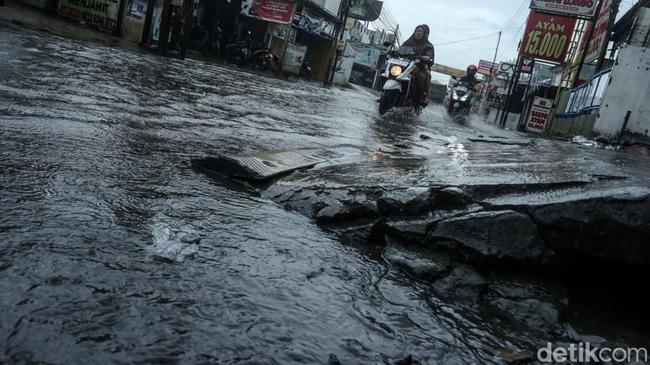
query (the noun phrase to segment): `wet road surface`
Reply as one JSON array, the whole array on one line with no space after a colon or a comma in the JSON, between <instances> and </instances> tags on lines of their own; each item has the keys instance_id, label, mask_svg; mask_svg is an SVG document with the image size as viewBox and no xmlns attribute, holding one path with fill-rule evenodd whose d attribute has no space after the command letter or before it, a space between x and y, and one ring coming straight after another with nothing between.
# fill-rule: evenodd
<instances>
[{"instance_id":1,"label":"wet road surface","mask_svg":"<svg viewBox=\"0 0 650 365\"><path fill-rule=\"evenodd\" d=\"M546 342L527 330L509 326L472 304L448 303L434 296L429 287L388 266L373 247L346 247L301 215L284 210L249 187L209 177L191 168L193 158L246 151L321 148L333 151L336 162L319 168L346 171L345 161L372 159L376 152L405 140L416 141L423 132L435 137L429 142L410 146L406 157L416 162L366 175L369 179L429 183L421 179L442 166L454 170L432 175L441 181L456 176L496 176L498 170L474 173L461 166L475 158L466 147L468 137L521 138L513 133L476 125L474 129L444 122L441 111L432 107L414 126L393 128L395 123L376 120L374 98L362 93L266 78L196 61L178 61L59 38L0 25L0 306L0 362L40 361L58 364L99 362L261 364L326 363L332 353L344 364L392 363L411 354L427 364L501 363L496 350ZM173 261L156 260L158 243L173 240L187 249ZM497 168L514 168L518 150L508 146L511 163ZM445 158L425 160L434 151ZM429 166L424 161L445 161ZM602 160L618 158L609 153Z\"/></svg>"}]
</instances>

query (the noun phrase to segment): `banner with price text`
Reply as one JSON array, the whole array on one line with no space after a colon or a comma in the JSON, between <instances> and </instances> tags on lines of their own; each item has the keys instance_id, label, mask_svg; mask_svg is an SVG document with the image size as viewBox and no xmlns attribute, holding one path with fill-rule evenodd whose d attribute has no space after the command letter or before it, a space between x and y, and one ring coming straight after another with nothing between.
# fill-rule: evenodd
<instances>
[{"instance_id":1,"label":"banner with price text","mask_svg":"<svg viewBox=\"0 0 650 365\"><path fill-rule=\"evenodd\" d=\"M575 18L552 15L539 13L532 11L529 17L525 33L519 51L520 55L530 57L536 59L559 63L564 62L569 48L569 44L571 39L577 22Z\"/></svg>"}]
</instances>

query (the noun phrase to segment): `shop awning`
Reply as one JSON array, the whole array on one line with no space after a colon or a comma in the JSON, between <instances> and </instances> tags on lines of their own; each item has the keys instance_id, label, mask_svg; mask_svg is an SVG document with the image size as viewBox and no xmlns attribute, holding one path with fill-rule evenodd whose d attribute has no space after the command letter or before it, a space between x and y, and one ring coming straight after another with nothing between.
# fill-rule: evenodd
<instances>
[{"instance_id":1,"label":"shop awning","mask_svg":"<svg viewBox=\"0 0 650 365\"><path fill-rule=\"evenodd\" d=\"M311 0L302 0L303 8L307 10L311 16L325 20L334 23L339 23L339 19L337 18L337 14L333 14L331 13L320 5L315 2Z\"/></svg>"}]
</instances>

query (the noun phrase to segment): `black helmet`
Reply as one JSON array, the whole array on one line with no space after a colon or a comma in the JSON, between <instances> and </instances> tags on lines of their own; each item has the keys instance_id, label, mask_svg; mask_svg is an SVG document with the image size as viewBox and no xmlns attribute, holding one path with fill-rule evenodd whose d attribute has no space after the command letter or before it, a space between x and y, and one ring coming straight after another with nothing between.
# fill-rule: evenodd
<instances>
[{"instance_id":1,"label":"black helmet","mask_svg":"<svg viewBox=\"0 0 650 365\"><path fill-rule=\"evenodd\" d=\"M478 71L478 67L475 65L469 65L467 69L467 74L470 75L476 75L476 74Z\"/></svg>"}]
</instances>

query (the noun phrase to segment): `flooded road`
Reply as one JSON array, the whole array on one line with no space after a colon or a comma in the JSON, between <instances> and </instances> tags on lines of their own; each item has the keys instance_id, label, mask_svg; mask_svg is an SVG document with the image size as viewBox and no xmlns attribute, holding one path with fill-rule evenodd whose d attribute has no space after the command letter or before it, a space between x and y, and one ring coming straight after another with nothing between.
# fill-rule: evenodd
<instances>
[{"instance_id":1,"label":"flooded road","mask_svg":"<svg viewBox=\"0 0 650 365\"><path fill-rule=\"evenodd\" d=\"M260 196L254 189L225 180L213 179L191 168L193 158L245 151L335 147L362 149L421 134L421 130L407 129L401 137L375 123L375 98L361 93L261 77L197 61L177 61L0 26L0 309L0 362L43 362L56 364L113 363L325 364L335 357L343 364L391 364L410 355L427 364L501 363L496 351L547 341L523 329L511 328L473 304L449 303L435 296L428 286L387 265L375 247L348 247L307 219ZM456 126L441 132L441 113L434 108L421 118L422 128L453 140ZM171 251L173 260L159 260L160 250Z\"/></svg>"}]
</instances>

